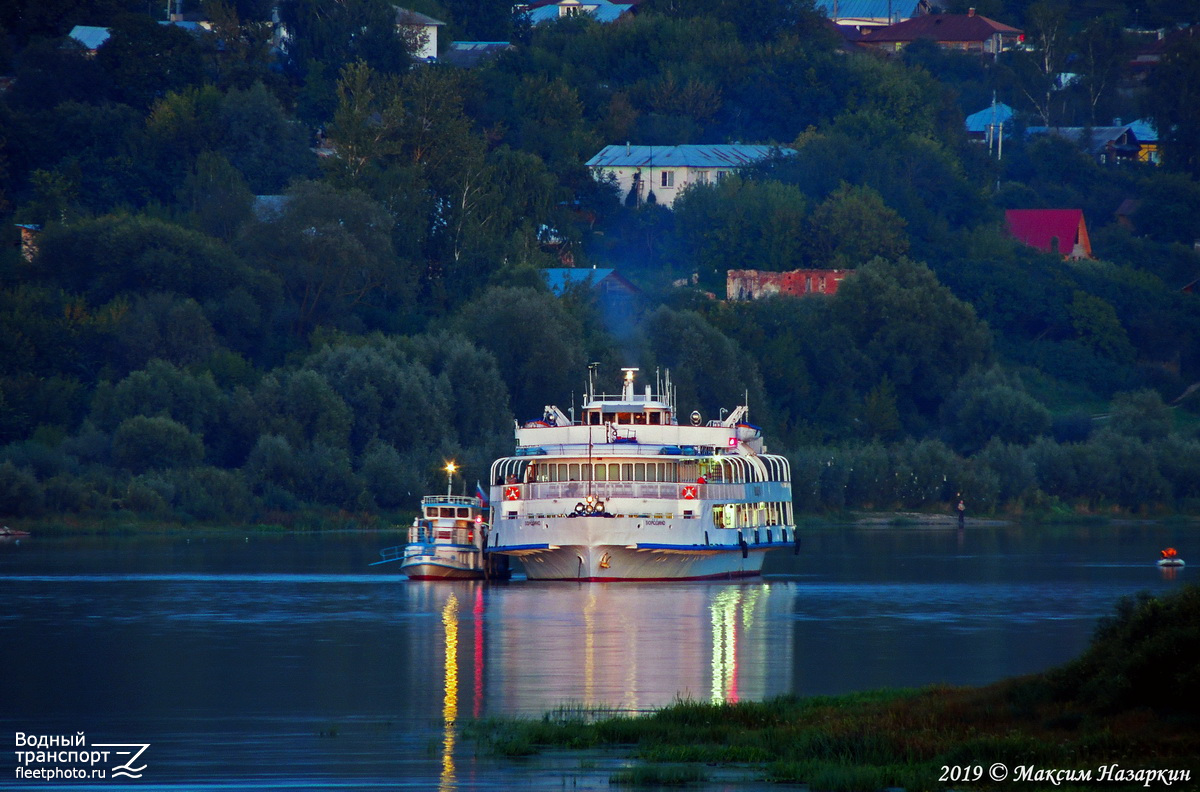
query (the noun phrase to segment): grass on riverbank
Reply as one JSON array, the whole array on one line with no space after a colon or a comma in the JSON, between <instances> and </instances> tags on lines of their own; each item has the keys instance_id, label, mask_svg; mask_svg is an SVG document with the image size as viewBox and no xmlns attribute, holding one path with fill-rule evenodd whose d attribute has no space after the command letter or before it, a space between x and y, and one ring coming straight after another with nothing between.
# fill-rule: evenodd
<instances>
[{"instance_id":1,"label":"grass on riverbank","mask_svg":"<svg viewBox=\"0 0 1200 792\"><path fill-rule=\"evenodd\" d=\"M537 720L494 720L472 723L468 733L500 755L525 756L549 748L576 749L622 747L650 767L672 768L669 773L644 772L640 784L667 785L682 777L679 767L737 763L754 765L767 781L808 784L811 789L854 792L900 787L910 790L1010 788L1020 766L1042 771L1091 770L1094 780L1077 788L1093 788L1100 768L1189 770L1194 784L1200 773L1200 590L1191 585L1166 598L1123 599L1114 616L1103 622L1090 648L1077 660L1043 674L1004 681L987 687L876 691L843 696L720 704L681 701L647 716L591 718L582 710L565 709ZM1010 773L1003 783L989 780L989 768L1002 762ZM1019 784L1024 789L1049 788L1050 782ZM1121 784L1104 783L1104 789L1125 789ZM1127 788L1145 788L1139 781Z\"/></svg>"}]
</instances>

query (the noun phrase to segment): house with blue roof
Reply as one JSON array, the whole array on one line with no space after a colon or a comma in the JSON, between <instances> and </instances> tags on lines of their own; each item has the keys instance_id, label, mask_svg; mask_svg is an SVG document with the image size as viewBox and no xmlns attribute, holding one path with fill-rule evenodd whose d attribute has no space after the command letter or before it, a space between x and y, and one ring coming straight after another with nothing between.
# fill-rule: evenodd
<instances>
[{"instance_id":1,"label":"house with blue roof","mask_svg":"<svg viewBox=\"0 0 1200 792\"><path fill-rule=\"evenodd\" d=\"M929 0L817 0L815 8L836 24L858 28L886 26L924 14L928 14L932 10Z\"/></svg>"},{"instance_id":2,"label":"house with blue roof","mask_svg":"<svg viewBox=\"0 0 1200 792\"><path fill-rule=\"evenodd\" d=\"M979 142L986 142L995 140L997 136L1002 134L1006 138L1011 137L1015 109L1003 103L996 102L987 107L966 117L965 124L968 139Z\"/></svg>"},{"instance_id":3,"label":"house with blue roof","mask_svg":"<svg viewBox=\"0 0 1200 792\"><path fill-rule=\"evenodd\" d=\"M111 37L108 27L77 25L68 34L69 39L83 48L86 54L94 55L97 49Z\"/></svg>"},{"instance_id":4,"label":"house with blue roof","mask_svg":"<svg viewBox=\"0 0 1200 792\"><path fill-rule=\"evenodd\" d=\"M607 0L536 0L534 2L516 7L517 11L526 15L531 25L541 24L572 16L589 15L599 23L611 23L628 14L633 13L635 2L618 3Z\"/></svg>"},{"instance_id":5,"label":"house with blue roof","mask_svg":"<svg viewBox=\"0 0 1200 792\"><path fill-rule=\"evenodd\" d=\"M582 287L593 289L603 295L613 294L630 297L640 294L640 289L618 273L614 268L545 268L543 272L549 287L556 296L561 296L571 288Z\"/></svg>"},{"instance_id":6,"label":"house with blue roof","mask_svg":"<svg viewBox=\"0 0 1200 792\"><path fill-rule=\"evenodd\" d=\"M1030 138L1042 135L1054 136L1070 141L1101 164L1139 161L1142 147L1131 124L1097 127L1059 127L1029 126L1026 131L1026 136Z\"/></svg>"},{"instance_id":7,"label":"house with blue roof","mask_svg":"<svg viewBox=\"0 0 1200 792\"><path fill-rule=\"evenodd\" d=\"M789 156L797 153L792 149L753 144L696 144L669 146L637 146L625 145L608 145L585 163L596 180L615 182L622 200L635 200L639 204L648 201L652 193L656 202L669 208L682 190L691 185L713 183L738 170L773 156Z\"/></svg>"},{"instance_id":8,"label":"house with blue roof","mask_svg":"<svg viewBox=\"0 0 1200 792\"><path fill-rule=\"evenodd\" d=\"M622 335L632 330L637 309L638 298L641 293L640 289L612 268L547 268L542 271L551 292L560 297L572 289L586 289L592 292L608 329L615 334Z\"/></svg>"}]
</instances>

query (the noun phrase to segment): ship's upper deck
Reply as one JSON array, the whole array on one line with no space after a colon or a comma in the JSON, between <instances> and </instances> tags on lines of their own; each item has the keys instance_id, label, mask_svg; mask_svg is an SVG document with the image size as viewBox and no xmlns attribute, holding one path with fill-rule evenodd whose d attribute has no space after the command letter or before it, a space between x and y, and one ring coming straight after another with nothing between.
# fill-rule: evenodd
<instances>
[{"instance_id":1,"label":"ship's upper deck","mask_svg":"<svg viewBox=\"0 0 1200 792\"><path fill-rule=\"evenodd\" d=\"M745 452L756 454L765 452L759 428L745 422L747 407L742 404L720 420L704 422L700 412L691 413L688 424L680 424L676 419L674 392L668 374L656 394L648 384L642 394L634 391L634 375L637 369L626 368L621 395L589 394L582 408L581 422L574 422L555 406L547 406L542 419L519 425L516 430L517 455L570 455L585 447L599 454L598 446L613 446L605 451L610 455L632 456L666 453L689 455L704 455Z\"/></svg>"}]
</instances>

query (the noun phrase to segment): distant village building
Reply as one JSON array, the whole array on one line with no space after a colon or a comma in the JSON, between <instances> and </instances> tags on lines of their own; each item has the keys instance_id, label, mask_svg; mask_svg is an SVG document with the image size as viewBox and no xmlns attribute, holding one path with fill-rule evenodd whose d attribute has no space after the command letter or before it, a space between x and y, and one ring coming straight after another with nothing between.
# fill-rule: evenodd
<instances>
[{"instance_id":1,"label":"distant village building","mask_svg":"<svg viewBox=\"0 0 1200 792\"><path fill-rule=\"evenodd\" d=\"M1001 102L997 102L966 117L964 124L968 139L972 141L984 143L995 140L1002 136L1007 139L1011 136L1015 112L1013 108Z\"/></svg>"},{"instance_id":2,"label":"distant village building","mask_svg":"<svg viewBox=\"0 0 1200 792\"><path fill-rule=\"evenodd\" d=\"M852 274L854 270L840 269L801 269L785 272L774 272L754 270L730 270L727 274L727 299L731 301L740 300L755 300L779 294L800 297L822 294L831 295L836 293L842 281Z\"/></svg>"},{"instance_id":3,"label":"distant village building","mask_svg":"<svg viewBox=\"0 0 1200 792\"><path fill-rule=\"evenodd\" d=\"M110 33L107 27L75 25L68 35L68 39L76 45L81 47L87 56L94 56L96 52L110 37Z\"/></svg>"},{"instance_id":4,"label":"distant village building","mask_svg":"<svg viewBox=\"0 0 1200 792\"><path fill-rule=\"evenodd\" d=\"M1131 124L1094 127L1055 127L1033 126L1026 129L1026 136L1030 138L1042 135L1052 135L1071 142L1095 159L1098 164L1113 164L1123 162L1149 161L1142 159L1142 146Z\"/></svg>"},{"instance_id":5,"label":"distant village building","mask_svg":"<svg viewBox=\"0 0 1200 792\"><path fill-rule=\"evenodd\" d=\"M505 51L512 49L513 45L506 41L456 41L451 43L440 59L442 63L463 68L473 68Z\"/></svg>"},{"instance_id":6,"label":"distant village building","mask_svg":"<svg viewBox=\"0 0 1200 792\"><path fill-rule=\"evenodd\" d=\"M1031 209L1027 210L1006 210L1005 215L1006 226L1010 235L1025 244L1045 252L1062 255L1064 259L1092 258L1093 254L1082 209Z\"/></svg>"},{"instance_id":7,"label":"distant village building","mask_svg":"<svg viewBox=\"0 0 1200 792\"><path fill-rule=\"evenodd\" d=\"M585 163L597 180L615 179L622 201L632 197L639 204L648 201L652 192L658 204L670 208L680 192L689 185L714 183L729 174L774 155L795 155L795 150L764 145L732 144L659 146L634 146L626 145L608 145Z\"/></svg>"},{"instance_id":8,"label":"distant village building","mask_svg":"<svg viewBox=\"0 0 1200 792\"><path fill-rule=\"evenodd\" d=\"M932 10L928 0L817 0L815 8L837 25L862 29L886 26L928 13Z\"/></svg>"},{"instance_id":9,"label":"distant village building","mask_svg":"<svg viewBox=\"0 0 1200 792\"><path fill-rule=\"evenodd\" d=\"M618 335L624 335L633 330L641 290L614 269L608 268L566 268L544 268L543 273L549 288L556 296L561 296L571 288L586 288L595 295L597 304L608 329Z\"/></svg>"},{"instance_id":10,"label":"distant village building","mask_svg":"<svg viewBox=\"0 0 1200 792\"><path fill-rule=\"evenodd\" d=\"M515 6L514 10L518 13L526 15L532 25L541 24L572 16L589 15L599 23L611 23L635 11L636 2L616 3L605 0L537 0L534 2Z\"/></svg>"},{"instance_id":11,"label":"distant village building","mask_svg":"<svg viewBox=\"0 0 1200 792\"><path fill-rule=\"evenodd\" d=\"M972 8L968 14L934 14L919 16L884 27L864 29L859 44L866 47L891 52L899 51L916 40L931 40L944 49L994 55L1014 47L1024 38L1021 30L977 14Z\"/></svg>"},{"instance_id":12,"label":"distant village building","mask_svg":"<svg viewBox=\"0 0 1200 792\"><path fill-rule=\"evenodd\" d=\"M38 244L38 238L42 231L42 226L37 224L16 224L20 231L20 247L22 258L28 262L32 262L37 255L39 249Z\"/></svg>"},{"instance_id":13,"label":"distant village building","mask_svg":"<svg viewBox=\"0 0 1200 792\"><path fill-rule=\"evenodd\" d=\"M419 46L412 56L419 60L436 60L438 51L438 28L446 25L446 23L421 13L395 6L397 32L407 39L414 39L419 41Z\"/></svg>"}]
</instances>

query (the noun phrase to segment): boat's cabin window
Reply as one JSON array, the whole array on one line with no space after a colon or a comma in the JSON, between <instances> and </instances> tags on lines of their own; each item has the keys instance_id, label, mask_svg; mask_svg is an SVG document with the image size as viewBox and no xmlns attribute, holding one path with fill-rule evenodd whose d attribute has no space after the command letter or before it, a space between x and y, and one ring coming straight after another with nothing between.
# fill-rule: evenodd
<instances>
[{"instance_id":1,"label":"boat's cabin window","mask_svg":"<svg viewBox=\"0 0 1200 792\"><path fill-rule=\"evenodd\" d=\"M598 411L589 411L586 415L586 422L591 425L599 425L602 423L601 418L601 413Z\"/></svg>"},{"instance_id":2,"label":"boat's cabin window","mask_svg":"<svg viewBox=\"0 0 1200 792\"><path fill-rule=\"evenodd\" d=\"M695 467L695 463L650 462L624 463L541 463L534 466L531 481L542 482L619 481L672 482L693 480ZM684 470L680 470L679 464L685 465Z\"/></svg>"},{"instance_id":3,"label":"boat's cabin window","mask_svg":"<svg viewBox=\"0 0 1200 792\"><path fill-rule=\"evenodd\" d=\"M427 516L433 518L454 518L465 519L469 518L469 508L465 507L453 507L443 506L441 507L427 507L426 512Z\"/></svg>"},{"instance_id":4,"label":"boat's cabin window","mask_svg":"<svg viewBox=\"0 0 1200 792\"><path fill-rule=\"evenodd\" d=\"M648 413L648 421L650 425L658 425L662 423L662 413L656 411Z\"/></svg>"}]
</instances>

